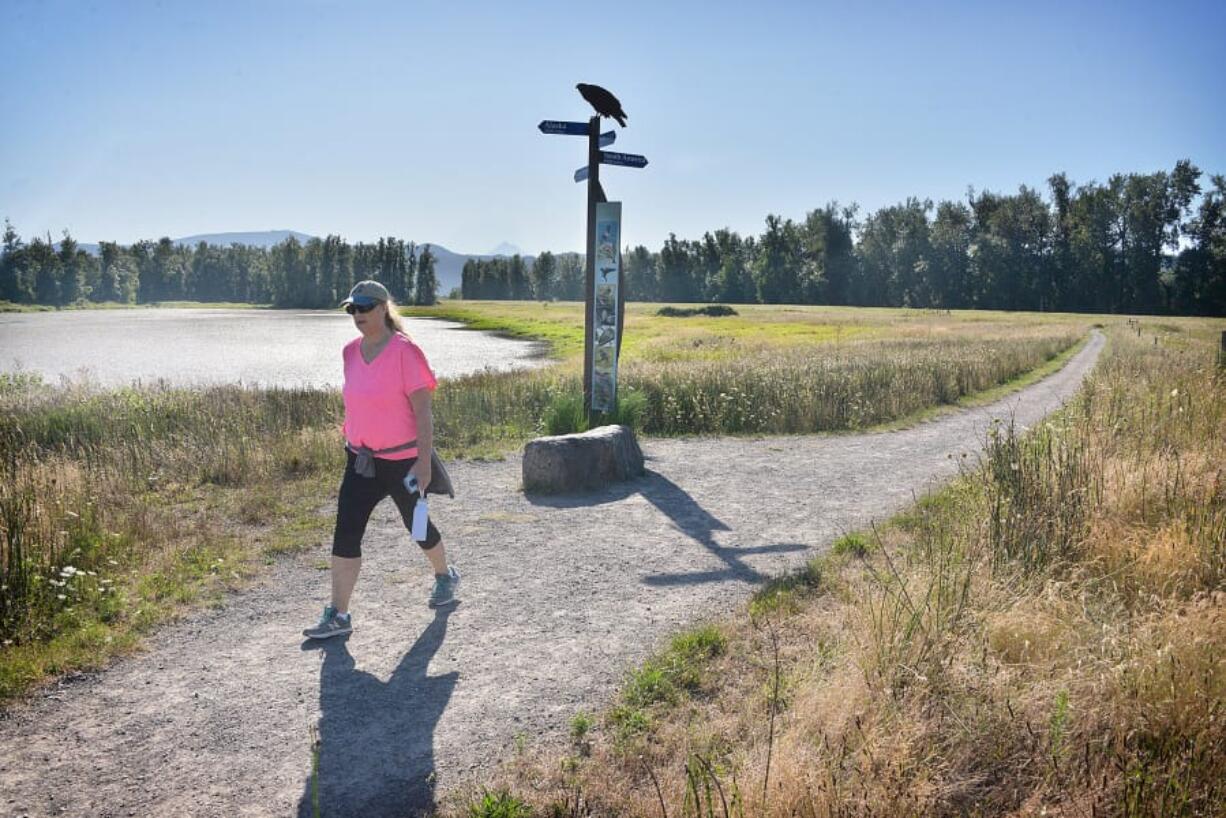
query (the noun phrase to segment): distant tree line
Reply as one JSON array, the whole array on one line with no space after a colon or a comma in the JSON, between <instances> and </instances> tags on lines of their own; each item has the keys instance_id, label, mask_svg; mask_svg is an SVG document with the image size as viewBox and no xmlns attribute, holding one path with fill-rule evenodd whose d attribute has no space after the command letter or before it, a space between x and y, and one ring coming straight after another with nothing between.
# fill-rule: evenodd
<instances>
[{"instance_id":1,"label":"distant tree line","mask_svg":"<svg viewBox=\"0 0 1226 818\"><path fill-rule=\"evenodd\" d=\"M292 237L268 249L236 244L225 247L200 242L193 247L177 245L167 238L124 246L102 241L97 256L87 254L66 231L59 243L38 236L26 244L6 220L0 253L0 299L19 303L64 306L84 301L134 303L151 303L180 300L268 303L286 307L331 308L347 295L354 282L373 277L386 285L396 301L403 304L433 304L437 299L436 259L428 244L421 247L389 236L372 243L349 244L334 234L302 243Z\"/></svg>"},{"instance_id":2,"label":"distant tree line","mask_svg":"<svg viewBox=\"0 0 1226 818\"><path fill-rule=\"evenodd\" d=\"M623 251L627 298L635 301L816 304L1136 313L1226 314L1226 177L1214 174L1203 192L1200 169L1183 160L1169 172L1113 175L1107 182L1076 186L1062 173L1048 179L1049 200L1024 185L1013 195L971 191L965 202L908 199L860 219L858 207L833 204L811 211L800 223L769 214L762 234L745 237L726 229L705 233L700 240L681 240L671 234L656 253L640 245ZM464 269L462 296L477 299L573 299L582 297L582 262L578 256L542 254L531 270L515 258L468 262Z\"/></svg>"},{"instance_id":3,"label":"distant tree line","mask_svg":"<svg viewBox=\"0 0 1226 818\"><path fill-rule=\"evenodd\" d=\"M1048 179L1048 198L1023 185L1015 195L970 191L965 202L909 199L861 218L858 207L832 203L812 211L798 222L771 214L761 235L744 237L726 228L706 233L699 240L682 240L671 234L658 251L626 247L623 258L628 300L674 302L777 303L1226 315L1226 176L1212 175L1202 190L1200 169L1182 160L1170 172L1115 174L1105 183L1074 184L1062 173ZM84 253L66 232L57 246L49 237L24 243L7 222L0 265L0 300L63 305L83 300L133 302L180 300L260 302L299 307L334 306L357 279L378 278L401 303L433 304L439 289L431 250L393 238L351 245L334 235L302 244L291 238L267 250L239 245L179 247L166 238L127 246L103 243L97 258ZM459 294L466 299L582 299L584 259L575 253L542 253L533 262L518 255L466 262Z\"/></svg>"},{"instance_id":4,"label":"distant tree line","mask_svg":"<svg viewBox=\"0 0 1226 818\"><path fill-rule=\"evenodd\" d=\"M554 254L544 250L530 263L518 255L485 259L469 259L462 268L461 299L521 300L533 299L582 300L584 296L585 265L583 256L576 253Z\"/></svg>"}]
</instances>

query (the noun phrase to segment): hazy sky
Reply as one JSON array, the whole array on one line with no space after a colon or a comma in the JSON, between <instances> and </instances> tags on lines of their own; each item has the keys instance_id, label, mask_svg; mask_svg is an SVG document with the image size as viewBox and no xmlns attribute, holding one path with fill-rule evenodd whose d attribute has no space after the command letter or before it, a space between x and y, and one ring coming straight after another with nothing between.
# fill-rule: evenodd
<instances>
[{"instance_id":1,"label":"hazy sky","mask_svg":"<svg viewBox=\"0 0 1226 818\"><path fill-rule=\"evenodd\" d=\"M361 240L389 234L481 253L506 240L527 251L580 249L584 239L584 188L571 175L586 159L583 139L539 134L540 119L585 119L590 111L572 86L581 81L605 85L620 97L630 120L613 149L647 154L647 169L604 168L607 195L624 203L624 239L657 247L670 231L689 238L722 226L756 234L769 211L795 218L833 198L871 210L907 197L962 198L969 187L1011 191L1063 169L1076 181L1103 180L1113 172L1167 169L1186 156L1206 171L1226 174L1226 2L821 3L817 2L356 2L0 2L0 210L24 236L67 228L82 242L284 228Z\"/></svg>"}]
</instances>

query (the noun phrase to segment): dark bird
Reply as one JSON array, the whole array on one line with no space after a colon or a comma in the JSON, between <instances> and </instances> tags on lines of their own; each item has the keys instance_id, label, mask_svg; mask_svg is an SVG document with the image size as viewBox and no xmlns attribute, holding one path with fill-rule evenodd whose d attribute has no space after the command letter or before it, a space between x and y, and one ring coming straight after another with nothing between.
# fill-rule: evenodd
<instances>
[{"instance_id":1,"label":"dark bird","mask_svg":"<svg viewBox=\"0 0 1226 818\"><path fill-rule=\"evenodd\" d=\"M579 82L576 87L584 99L590 103L599 115L615 119L622 128L627 127L626 120L627 116L623 110L620 101L610 92L599 86Z\"/></svg>"}]
</instances>

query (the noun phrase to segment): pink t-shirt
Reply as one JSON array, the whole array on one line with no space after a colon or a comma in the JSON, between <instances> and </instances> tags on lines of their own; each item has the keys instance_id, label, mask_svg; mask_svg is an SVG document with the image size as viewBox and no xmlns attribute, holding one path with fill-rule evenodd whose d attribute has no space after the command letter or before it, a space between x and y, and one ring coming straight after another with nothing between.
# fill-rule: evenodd
<instances>
[{"instance_id":1,"label":"pink t-shirt","mask_svg":"<svg viewBox=\"0 0 1226 818\"><path fill-rule=\"evenodd\" d=\"M373 450L391 448L416 439L417 422L407 395L423 388L435 390L437 381L421 349L406 337L396 333L370 364L362 359L359 336L343 348L344 385L342 390L345 413L343 432L348 443L353 447L366 446ZM398 452L378 455L382 459L396 460L416 457L417 449L413 448Z\"/></svg>"}]
</instances>

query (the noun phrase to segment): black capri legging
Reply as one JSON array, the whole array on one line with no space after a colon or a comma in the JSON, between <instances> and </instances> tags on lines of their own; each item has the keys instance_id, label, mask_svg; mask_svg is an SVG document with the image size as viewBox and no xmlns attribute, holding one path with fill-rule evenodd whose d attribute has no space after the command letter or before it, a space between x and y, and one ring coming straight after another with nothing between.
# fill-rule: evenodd
<instances>
[{"instance_id":1,"label":"black capri legging","mask_svg":"<svg viewBox=\"0 0 1226 818\"><path fill-rule=\"evenodd\" d=\"M361 556L361 541L370 516L377 504L390 495L397 505L406 528L411 530L413 513L418 497L417 492L410 492L404 485L404 480L417 458L391 460L374 458L375 476L371 478L360 476L354 469L355 455L347 450L347 465L339 493L337 514L333 542L332 555L344 558L357 558ZM422 549L431 549L441 541L441 535L430 519L425 542L417 542Z\"/></svg>"}]
</instances>

